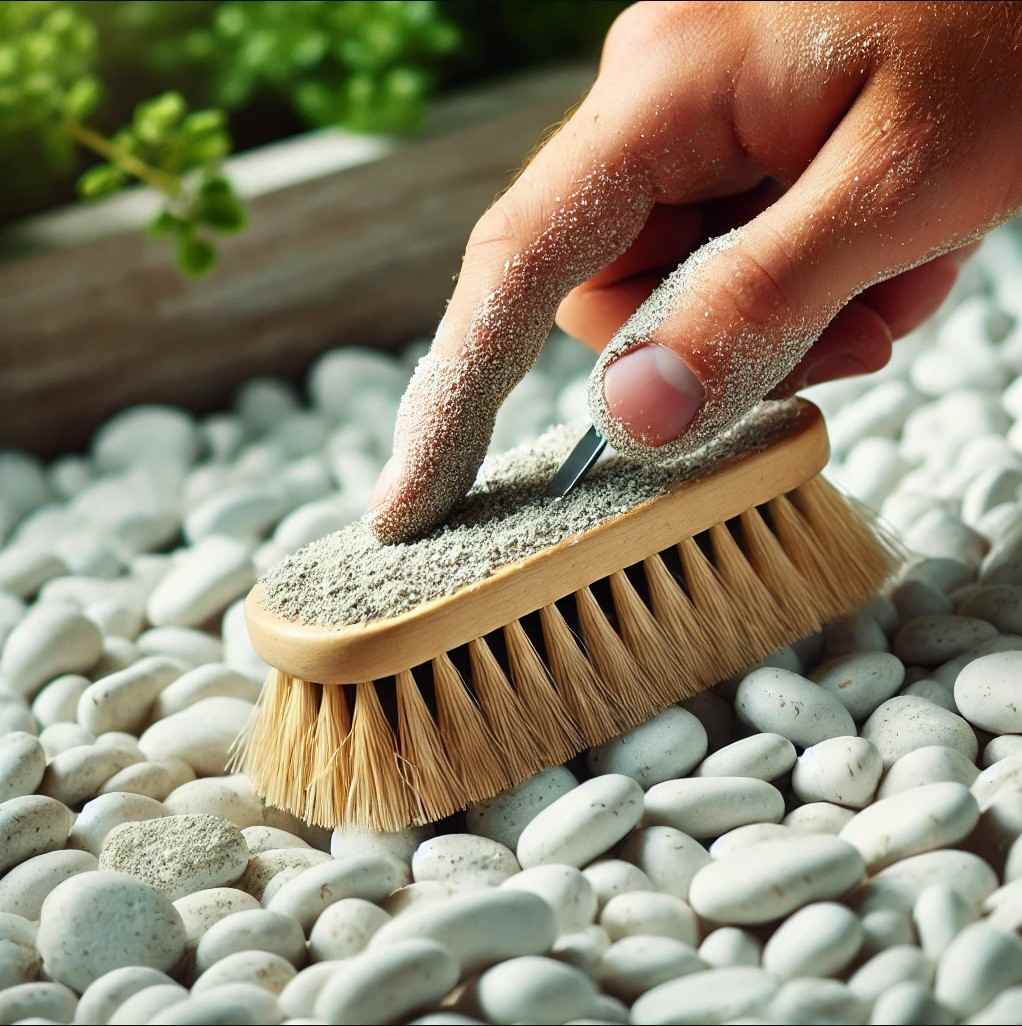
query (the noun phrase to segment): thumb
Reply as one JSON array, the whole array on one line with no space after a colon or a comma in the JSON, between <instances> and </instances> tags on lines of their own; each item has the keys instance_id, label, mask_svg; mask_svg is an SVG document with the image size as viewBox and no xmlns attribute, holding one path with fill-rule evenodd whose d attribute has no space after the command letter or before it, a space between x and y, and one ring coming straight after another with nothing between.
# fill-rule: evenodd
<instances>
[{"instance_id":1,"label":"thumb","mask_svg":"<svg viewBox=\"0 0 1022 1026\"><path fill-rule=\"evenodd\" d=\"M846 375L880 368L889 357L892 332L882 316L855 296L870 286L922 262L966 236L975 226L942 217L946 192L930 156L940 145L905 123L879 146L869 126L876 123L875 103L868 93L863 93L806 170L782 197L744 226L709 242L672 273L627 321L601 355L590 381L589 403L594 423L616 450L645 459L668 459L693 452L733 424L789 377L800 362L812 381L814 363Z\"/></svg>"}]
</instances>

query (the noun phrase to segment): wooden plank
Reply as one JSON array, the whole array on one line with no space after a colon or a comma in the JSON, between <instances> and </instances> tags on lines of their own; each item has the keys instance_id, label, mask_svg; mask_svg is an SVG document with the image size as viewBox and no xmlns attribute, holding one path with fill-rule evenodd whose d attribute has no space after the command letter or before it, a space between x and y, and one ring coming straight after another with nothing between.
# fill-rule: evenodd
<instances>
[{"instance_id":1,"label":"wooden plank","mask_svg":"<svg viewBox=\"0 0 1022 1026\"><path fill-rule=\"evenodd\" d=\"M298 377L319 352L345 342L388 347L433 330L458 268L466 235L477 217L509 181L541 135L582 94L593 76L590 69L568 68L533 75L447 102L439 109L434 133L367 163L256 197L251 203L251 225L241 236L224 241L219 269L206 279L187 282L171 267L164 249L131 230L0 263L0 292L5 312L0 337L0 446L19 446L45 455L82 447L100 421L126 405L142 402L176 402L201 412L223 407L241 381L264 372Z\"/></svg>"}]
</instances>

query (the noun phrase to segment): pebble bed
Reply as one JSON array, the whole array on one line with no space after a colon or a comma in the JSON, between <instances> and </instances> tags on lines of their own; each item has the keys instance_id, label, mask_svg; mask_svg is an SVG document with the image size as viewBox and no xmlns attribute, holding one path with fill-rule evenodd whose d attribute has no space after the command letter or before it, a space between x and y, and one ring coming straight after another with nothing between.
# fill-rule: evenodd
<instances>
[{"instance_id":1,"label":"pebble bed","mask_svg":"<svg viewBox=\"0 0 1022 1026\"><path fill-rule=\"evenodd\" d=\"M863 610L624 736L435 827L389 835L311 828L259 801L245 777L224 773L230 743L249 717L265 670L246 638L239 600L258 576L288 553L359 516L389 445L394 410L421 344L400 361L351 347L330 352L312 368L305 402L282 381L250 381L231 411L198 420L168 407L127 409L99 430L88 455L67 455L45 466L17 452L0 455L0 1023L352 1023L1019 1023L1022 1013L1022 233L1001 229L987 241L940 318L898 346L893 364L880 375L813 390L829 417L834 453L829 475L883 515L917 557L897 583ZM588 357L578 345L557 344L511 398L498 423L498 448L584 413Z\"/></svg>"}]
</instances>

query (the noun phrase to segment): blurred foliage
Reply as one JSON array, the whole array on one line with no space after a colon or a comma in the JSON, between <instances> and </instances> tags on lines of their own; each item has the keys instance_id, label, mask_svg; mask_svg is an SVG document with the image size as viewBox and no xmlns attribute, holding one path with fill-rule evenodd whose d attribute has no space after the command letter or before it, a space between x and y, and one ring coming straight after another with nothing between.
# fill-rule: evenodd
<instances>
[{"instance_id":1,"label":"blurred foliage","mask_svg":"<svg viewBox=\"0 0 1022 1026\"><path fill-rule=\"evenodd\" d=\"M0 0L0 155L8 184L0 199L0 222L69 198L68 187L92 155L104 160L88 169L78 184L82 196L104 195L135 178L159 185L169 201L154 230L175 241L184 266L197 273L211 262L209 231L237 230L243 221L243 209L218 168L234 142L241 149L312 127L339 125L357 131L392 133L413 131L421 124L429 97L440 90L534 64L594 52L611 21L626 4L612 0L311 0L200 0L149 2Z\"/></svg>"}]
</instances>

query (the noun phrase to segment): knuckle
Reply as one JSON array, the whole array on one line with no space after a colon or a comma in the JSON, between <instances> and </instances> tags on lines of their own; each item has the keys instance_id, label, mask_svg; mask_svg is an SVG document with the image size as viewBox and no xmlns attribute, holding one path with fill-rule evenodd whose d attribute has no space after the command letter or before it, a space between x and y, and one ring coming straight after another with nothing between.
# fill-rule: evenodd
<instances>
[{"instance_id":1,"label":"knuckle","mask_svg":"<svg viewBox=\"0 0 1022 1026\"><path fill-rule=\"evenodd\" d=\"M763 328L775 325L784 320L791 310L791 300L781 281L781 276L753 251L745 246L734 246L722 256L723 265L719 267L716 277L722 301L738 319L754 327Z\"/></svg>"},{"instance_id":2,"label":"knuckle","mask_svg":"<svg viewBox=\"0 0 1022 1026\"><path fill-rule=\"evenodd\" d=\"M482 258L487 259L496 259L518 250L522 241L521 220L516 214L513 204L505 198L501 198L489 208L478 220L470 233L466 247L466 260Z\"/></svg>"},{"instance_id":3,"label":"knuckle","mask_svg":"<svg viewBox=\"0 0 1022 1026\"><path fill-rule=\"evenodd\" d=\"M675 26L678 16L677 8L689 5L674 3L661 3L654 0L644 0L629 6L617 16L606 36L602 55L604 63L622 60L634 61L636 53L648 54L653 49L657 49L663 44L666 34Z\"/></svg>"}]
</instances>

